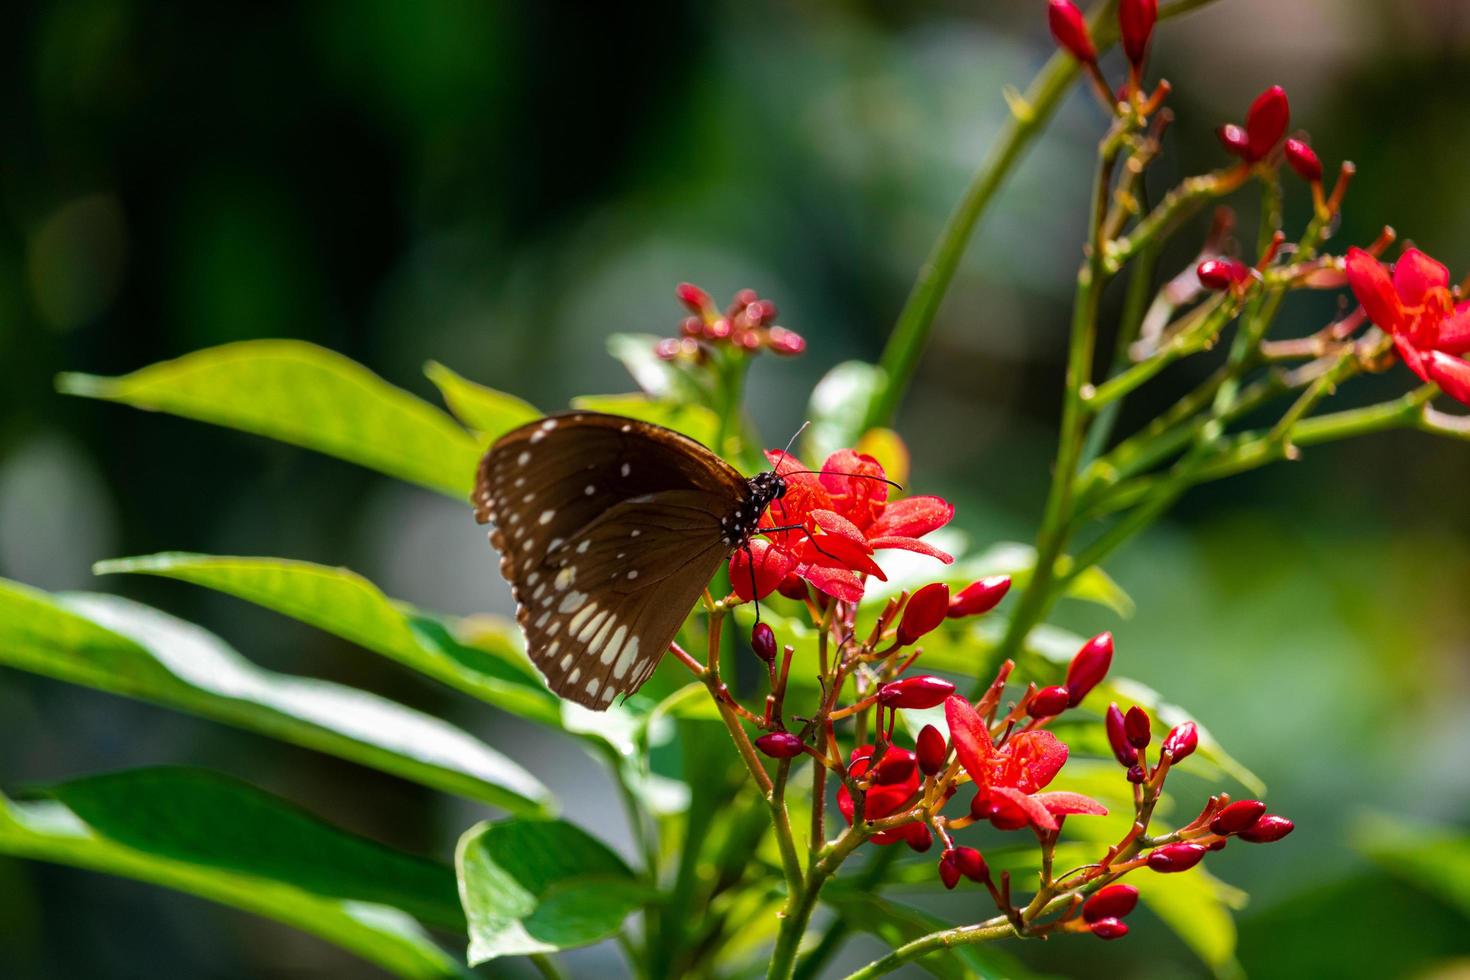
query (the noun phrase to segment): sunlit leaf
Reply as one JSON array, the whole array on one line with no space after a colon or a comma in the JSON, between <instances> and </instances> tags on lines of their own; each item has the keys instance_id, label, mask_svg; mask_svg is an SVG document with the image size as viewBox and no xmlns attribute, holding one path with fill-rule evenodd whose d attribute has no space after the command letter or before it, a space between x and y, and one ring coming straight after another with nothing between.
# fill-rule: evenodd
<instances>
[{"instance_id":1,"label":"sunlit leaf","mask_svg":"<svg viewBox=\"0 0 1470 980\"><path fill-rule=\"evenodd\" d=\"M624 365L633 379L644 392L656 398L673 400L693 404L702 402L701 394L695 381L675 364L659 358L654 349L661 338L653 335L620 333L609 336L607 346L609 353Z\"/></svg>"},{"instance_id":2,"label":"sunlit leaf","mask_svg":"<svg viewBox=\"0 0 1470 980\"><path fill-rule=\"evenodd\" d=\"M870 402L883 383L884 372L875 365L858 361L848 361L833 367L814 388L809 401L808 416L811 422L803 441L803 454L814 467L837 449L854 446L863 433L863 424Z\"/></svg>"},{"instance_id":3,"label":"sunlit leaf","mask_svg":"<svg viewBox=\"0 0 1470 980\"><path fill-rule=\"evenodd\" d=\"M93 827L63 803L52 800L18 804L0 795L0 853L97 871L160 885L270 918L321 937L398 976L416 978L467 977L467 971L434 944L422 928L406 911L364 900L314 892L293 881L275 879L257 869L246 873L216 864L200 863L136 848ZM183 799L175 818L187 819L190 803ZM377 848L376 856L381 858L387 849Z\"/></svg>"},{"instance_id":4,"label":"sunlit leaf","mask_svg":"<svg viewBox=\"0 0 1470 980\"><path fill-rule=\"evenodd\" d=\"M543 413L524 400L466 379L447 367L430 360L424 367L426 376L438 389L454 416L466 426L480 434L482 443L490 443L515 427L542 417Z\"/></svg>"},{"instance_id":5,"label":"sunlit leaf","mask_svg":"<svg viewBox=\"0 0 1470 980\"><path fill-rule=\"evenodd\" d=\"M719 420L715 413L705 406L634 393L623 395L591 395L574 398L571 404L574 408L625 416L665 427L682 433L709 447L713 447L718 435Z\"/></svg>"},{"instance_id":6,"label":"sunlit leaf","mask_svg":"<svg viewBox=\"0 0 1470 980\"><path fill-rule=\"evenodd\" d=\"M348 570L287 559L171 553L99 562L93 569L99 574L140 573L178 579L237 596L339 636L512 713L546 723L560 722L559 701L540 681L527 661L489 652L485 625L463 639L455 637L449 625L387 598L371 582Z\"/></svg>"},{"instance_id":7,"label":"sunlit leaf","mask_svg":"<svg viewBox=\"0 0 1470 980\"><path fill-rule=\"evenodd\" d=\"M287 339L239 342L200 351L114 378L72 373L59 375L56 386L64 393L109 400L238 429L312 449L463 499L469 495L480 450L477 440L442 411L339 354L311 344Z\"/></svg>"},{"instance_id":8,"label":"sunlit leaf","mask_svg":"<svg viewBox=\"0 0 1470 980\"><path fill-rule=\"evenodd\" d=\"M116 597L90 594L50 595L0 579L0 664L159 704L322 751L440 789L522 813L544 813L554 805L549 791L524 769L459 728L375 695L342 685L266 671L254 666L212 633L144 605Z\"/></svg>"},{"instance_id":9,"label":"sunlit leaf","mask_svg":"<svg viewBox=\"0 0 1470 980\"><path fill-rule=\"evenodd\" d=\"M1213 877L1203 868L1196 868L1187 873L1150 875L1146 881L1137 882L1141 900L1219 977L1241 976L1242 972L1235 958L1237 932L1231 911L1245 906L1244 894Z\"/></svg>"},{"instance_id":10,"label":"sunlit leaf","mask_svg":"<svg viewBox=\"0 0 1470 980\"><path fill-rule=\"evenodd\" d=\"M591 944L617 933L623 920L649 897L650 891L615 853L599 841L565 820L515 820L479 823L461 838L456 856L461 901L469 926L469 959L472 966L502 956L541 953Z\"/></svg>"}]
</instances>

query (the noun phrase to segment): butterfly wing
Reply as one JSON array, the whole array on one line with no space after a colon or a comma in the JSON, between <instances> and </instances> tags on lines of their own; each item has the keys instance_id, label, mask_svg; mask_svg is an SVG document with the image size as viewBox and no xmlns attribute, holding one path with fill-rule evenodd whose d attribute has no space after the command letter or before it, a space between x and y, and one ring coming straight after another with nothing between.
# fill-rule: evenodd
<instances>
[{"instance_id":1,"label":"butterfly wing","mask_svg":"<svg viewBox=\"0 0 1470 980\"><path fill-rule=\"evenodd\" d=\"M473 499L478 519L495 523L490 540L501 554L501 573L511 584L530 657L556 693L595 709L605 708L617 695L634 691L650 676L700 594L733 546L720 521L750 495L741 475L700 444L662 427L598 413L576 413L534 422L501 438L483 458Z\"/></svg>"}]
</instances>

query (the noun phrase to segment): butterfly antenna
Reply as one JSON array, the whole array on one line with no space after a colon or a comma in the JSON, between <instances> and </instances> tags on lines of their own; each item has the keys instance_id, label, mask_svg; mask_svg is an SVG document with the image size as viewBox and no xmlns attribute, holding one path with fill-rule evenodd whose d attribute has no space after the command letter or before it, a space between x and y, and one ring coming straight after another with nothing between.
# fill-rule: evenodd
<instances>
[{"instance_id":1,"label":"butterfly antenna","mask_svg":"<svg viewBox=\"0 0 1470 980\"><path fill-rule=\"evenodd\" d=\"M794 432L781 452L780 457L781 461L791 458L789 451L792 446L797 439L811 424L811 420L805 420L799 428ZM783 502L778 499L776 503L780 510L782 523L786 523L786 516ZM777 468L778 475L780 465L778 461Z\"/></svg>"},{"instance_id":2,"label":"butterfly antenna","mask_svg":"<svg viewBox=\"0 0 1470 980\"><path fill-rule=\"evenodd\" d=\"M902 491L902 485L886 478L867 474L851 473L841 471L823 470L797 470L788 472L821 475L838 475L850 478L872 480L882 482L889 486Z\"/></svg>"}]
</instances>

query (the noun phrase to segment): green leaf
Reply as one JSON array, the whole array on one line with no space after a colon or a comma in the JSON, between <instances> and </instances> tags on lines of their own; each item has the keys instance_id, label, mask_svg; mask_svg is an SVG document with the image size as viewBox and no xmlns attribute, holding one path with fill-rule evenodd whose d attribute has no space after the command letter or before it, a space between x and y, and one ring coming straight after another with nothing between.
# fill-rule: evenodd
<instances>
[{"instance_id":1,"label":"green leaf","mask_svg":"<svg viewBox=\"0 0 1470 980\"><path fill-rule=\"evenodd\" d=\"M400 977L441 978L468 976L467 971L431 941L421 926L403 909L356 898L315 892L296 881L233 869L222 863L199 863L136 847L91 825L64 803L50 800L21 804L0 795L0 853L88 869L160 885L263 916L321 937ZM312 825L309 831L319 845L327 834L342 836L323 857L373 853L375 863L353 873L359 882L388 854L400 862L413 860L324 825ZM436 908L441 902L426 870L422 881L403 864L385 861L385 882L375 887L380 894L411 884ZM186 798L169 820L180 821L192 810ZM159 800L154 812L167 814L166 800ZM89 804L96 804L95 795L83 792ZM182 839L173 845L178 850L188 849ZM298 812L288 816L311 821ZM252 815L259 816L263 809L252 808Z\"/></svg>"},{"instance_id":2,"label":"green leaf","mask_svg":"<svg viewBox=\"0 0 1470 980\"><path fill-rule=\"evenodd\" d=\"M428 361L424 368L426 376L438 389L454 416L471 429L480 434L482 444L492 442L514 428L542 417L543 413L527 402L512 395L470 381L438 362Z\"/></svg>"},{"instance_id":3,"label":"green leaf","mask_svg":"<svg viewBox=\"0 0 1470 980\"><path fill-rule=\"evenodd\" d=\"M591 395L574 398L571 404L574 408L625 416L665 427L680 432L708 447L713 446L718 436L719 420L715 413L705 406L634 393L625 395Z\"/></svg>"},{"instance_id":4,"label":"green leaf","mask_svg":"<svg viewBox=\"0 0 1470 980\"><path fill-rule=\"evenodd\" d=\"M331 825L281 799L224 774L183 767L155 767L90 776L42 788L40 793L63 803L97 833L135 850L203 867L272 879L321 896L370 902L399 908L424 922L451 929L465 928L451 867L398 851Z\"/></svg>"},{"instance_id":5,"label":"green leaf","mask_svg":"<svg viewBox=\"0 0 1470 980\"><path fill-rule=\"evenodd\" d=\"M1244 907L1245 895L1213 877L1201 867L1184 874L1150 875L1147 882L1139 882L1139 897L1219 977L1244 976L1235 957L1237 933L1231 910Z\"/></svg>"},{"instance_id":6,"label":"green leaf","mask_svg":"<svg viewBox=\"0 0 1470 980\"><path fill-rule=\"evenodd\" d=\"M1428 891L1470 918L1470 838L1462 830L1434 825L1397 815L1371 814L1356 821L1349 834L1353 845L1390 873Z\"/></svg>"},{"instance_id":7,"label":"green leaf","mask_svg":"<svg viewBox=\"0 0 1470 980\"><path fill-rule=\"evenodd\" d=\"M858 361L849 361L834 366L814 388L809 401L808 414L811 423L803 443L803 452L813 466L819 466L822 460L838 449L855 445L862 434L870 403L884 383L884 372L875 365Z\"/></svg>"},{"instance_id":8,"label":"green leaf","mask_svg":"<svg viewBox=\"0 0 1470 980\"><path fill-rule=\"evenodd\" d=\"M919 909L883 898L873 893L842 886L835 880L823 891L822 900L833 907L850 928L872 934L894 948L934 932L952 928L952 924ZM967 980L972 977L1021 979L1032 976L1015 958L1002 951L994 943L958 945L930 953L914 961L915 965L944 980ZM929 870L933 877L932 861Z\"/></svg>"},{"instance_id":9,"label":"green leaf","mask_svg":"<svg viewBox=\"0 0 1470 980\"><path fill-rule=\"evenodd\" d=\"M698 405L705 401L696 381L674 363L660 359L654 350L661 338L653 335L620 333L608 336L607 347L609 353L624 365L633 379L643 391L654 397Z\"/></svg>"},{"instance_id":10,"label":"green leaf","mask_svg":"<svg viewBox=\"0 0 1470 980\"><path fill-rule=\"evenodd\" d=\"M574 825L560 820L516 820L476 824L461 838L456 856L460 896L469 927L469 959L472 966L505 955L530 955L591 944L615 934L628 914L648 899L650 891L612 850Z\"/></svg>"},{"instance_id":11,"label":"green leaf","mask_svg":"<svg viewBox=\"0 0 1470 980\"><path fill-rule=\"evenodd\" d=\"M57 597L0 579L0 664L159 704L328 753L442 790L486 802L516 813L545 813L555 805L548 790L525 770L459 728L373 694L337 684L261 670L206 630L138 603L110 596L77 593Z\"/></svg>"},{"instance_id":12,"label":"green leaf","mask_svg":"<svg viewBox=\"0 0 1470 980\"><path fill-rule=\"evenodd\" d=\"M305 342L261 339L202 350L116 378L70 373L57 376L57 389L64 393L121 402L146 410L161 411L258 434L328 454L464 500L470 492L481 447L474 437L440 410L341 355Z\"/></svg>"},{"instance_id":13,"label":"green leaf","mask_svg":"<svg viewBox=\"0 0 1470 980\"><path fill-rule=\"evenodd\" d=\"M347 569L277 558L164 553L100 562L93 567L97 574L138 573L178 579L239 597L341 637L511 713L543 723L560 724L559 700L543 685L510 636L499 635L489 623L479 622L474 630L455 631L454 625L425 615L410 606L390 600L374 584ZM514 626L501 623L501 630L514 634Z\"/></svg>"}]
</instances>

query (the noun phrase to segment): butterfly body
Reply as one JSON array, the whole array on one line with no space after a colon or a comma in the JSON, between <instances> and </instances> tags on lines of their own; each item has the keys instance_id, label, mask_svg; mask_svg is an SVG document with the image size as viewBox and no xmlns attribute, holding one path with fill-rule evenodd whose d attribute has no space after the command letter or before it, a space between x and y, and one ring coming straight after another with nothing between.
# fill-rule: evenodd
<instances>
[{"instance_id":1,"label":"butterfly body","mask_svg":"<svg viewBox=\"0 0 1470 980\"><path fill-rule=\"evenodd\" d=\"M784 493L785 484L775 472L746 478L709 449L674 431L626 417L575 411L532 422L504 435L482 457L472 498L478 521L493 524L489 539L501 555L501 573L511 585L529 656L555 693L594 709L605 709L618 695L635 692L650 676L706 585L733 551L747 545L768 505Z\"/></svg>"}]
</instances>

